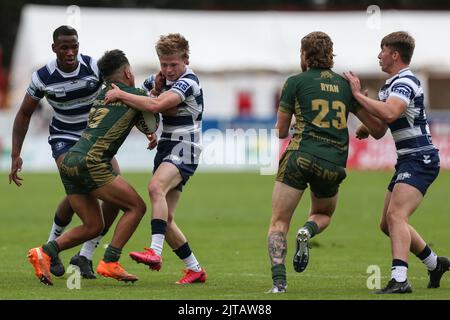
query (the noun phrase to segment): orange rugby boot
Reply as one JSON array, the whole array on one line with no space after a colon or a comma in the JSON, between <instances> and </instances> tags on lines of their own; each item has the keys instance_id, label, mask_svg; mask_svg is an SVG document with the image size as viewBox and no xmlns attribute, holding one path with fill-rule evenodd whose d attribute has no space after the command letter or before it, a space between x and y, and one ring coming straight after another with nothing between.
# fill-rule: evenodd
<instances>
[{"instance_id":1,"label":"orange rugby boot","mask_svg":"<svg viewBox=\"0 0 450 320\"><path fill-rule=\"evenodd\" d=\"M28 260L35 270L35 274L38 279L43 283L47 285L53 285L50 270L51 260L50 256L45 253L41 247L37 247L29 250L28 253Z\"/></svg>"},{"instance_id":2,"label":"orange rugby boot","mask_svg":"<svg viewBox=\"0 0 450 320\"><path fill-rule=\"evenodd\" d=\"M119 262L106 262L102 259L99 263L97 267L97 273L105 277L108 277L113 278L119 281L130 282L134 283L134 282L138 280L138 277L127 272L124 269L120 264Z\"/></svg>"}]
</instances>

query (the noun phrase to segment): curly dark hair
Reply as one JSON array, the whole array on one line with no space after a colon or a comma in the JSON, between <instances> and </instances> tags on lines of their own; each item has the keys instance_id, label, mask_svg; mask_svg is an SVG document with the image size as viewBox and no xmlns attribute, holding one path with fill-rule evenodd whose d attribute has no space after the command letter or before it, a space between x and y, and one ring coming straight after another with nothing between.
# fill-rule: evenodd
<instances>
[{"instance_id":1,"label":"curly dark hair","mask_svg":"<svg viewBox=\"0 0 450 320\"><path fill-rule=\"evenodd\" d=\"M315 68L328 69L332 68L334 63L333 60L333 43L330 37L326 33L318 31L310 33L301 39L301 49L304 53L309 68Z\"/></svg>"}]
</instances>

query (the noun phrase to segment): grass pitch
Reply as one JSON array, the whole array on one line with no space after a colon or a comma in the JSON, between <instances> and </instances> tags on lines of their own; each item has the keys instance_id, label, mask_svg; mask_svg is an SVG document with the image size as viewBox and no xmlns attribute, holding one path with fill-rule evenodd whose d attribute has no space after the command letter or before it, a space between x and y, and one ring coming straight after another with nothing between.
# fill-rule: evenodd
<instances>
[{"instance_id":1,"label":"grass pitch","mask_svg":"<svg viewBox=\"0 0 450 320\"><path fill-rule=\"evenodd\" d=\"M0 173L0 299L212 299L236 300L283 299L450 299L450 273L444 276L440 289L426 289L427 277L425 268L415 256L410 257L409 279L413 286L413 295L375 295L365 286L368 278L367 268L371 265L379 265L381 272L381 286L385 285L390 275L390 247L388 238L379 231L378 226L385 190L392 172L370 172L350 171L341 188L339 203L332 222L327 230L313 239L310 264L304 273L297 274L292 267L295 232L306 220L309 207L309 190L305 194L294 216L289 234L287 263L288 277L288 293L281 295L265 295L271 284L266 235L271 212L271 195L274 177L248 173L196 173L184 191L176 213L176 221L187 236L197 258L206 269L209 277L205 285L178 286L174 284L181 276L183 265L166 244L164 251L164 263L161 272L151 272L145 266L134 263L128 256L129 251L140 250L149 244L151 235L150 222L150 211L148 211L137 231L123 251L121 262L128 271L139 276L140 280L134 284L124 284L111 279L81 280L81 289L68 289L66 285L68 275L55 279L54 287L47 287L39 283L26 259L27 250L43 243L47 239L56 206L63 196L63 188L57 174L35 174L23 173L24 185L20 188L7 184L7 173ZM450 172L443 171L430 189L424 201L411 220L412 225L420 232L438 254L450 256L450 216L448 210L448 191L450 187ZM150 207L146 189L150 173L127 173L123 176L135 187ZM99 261L112 235L111 230L103 240L94 257L94 264ZM70 257L79 250L75 248L60 254L66 268ZM74 218L70 226L79 224L78 218Z\"/></svg>"}]
</instances>

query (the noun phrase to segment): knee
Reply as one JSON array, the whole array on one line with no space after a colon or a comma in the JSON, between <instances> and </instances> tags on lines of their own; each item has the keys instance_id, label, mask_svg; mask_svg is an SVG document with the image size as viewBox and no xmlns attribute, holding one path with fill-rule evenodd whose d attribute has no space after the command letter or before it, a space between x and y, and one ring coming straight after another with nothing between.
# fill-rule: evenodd
<instances>
[{"instance_id":1,"label":"knee","mask_svg":"<svg viewBox=\"0 0 450 320\"><path fill-rule=\"evenodd\" d=\"M154 199L159 197L164 196L162 185L159 181L151 181L148 187L148 192L151 199Z\"/></svg>"},{"instance_id":2,"label":"knee","mask_svg":"<svg viewBox=\"0 0 450 320\"><path fill-rule=\"evenodd\" d=\"M138 203L136 209L137 214L142 217L144 216L147 209L146 205L142 199L141 198L139 202L138 200Z\"/></svg>"},{"instance_id":3,"label":"knee","mask_svg":"<svg viewBox=\"0 0 450 320\"><path fill-rule=\"evenodd\" d=\"M387 212L386 217L388 227L404 222L405 220L401 212L394 210L392 210Z\"/></svg>"},{"instance_id":4,"label":"knee","mask_svg":"<svg viewBox=\"0 0 450 320\"><path fill-rule=\"evenodd\" d=\"M85 225L87 232L86 230L87 235L85 236L89 239L92 239L100 235L104 231L105 225L103 221L101 220L96 223Z\"/></svg>"}]
</instances>

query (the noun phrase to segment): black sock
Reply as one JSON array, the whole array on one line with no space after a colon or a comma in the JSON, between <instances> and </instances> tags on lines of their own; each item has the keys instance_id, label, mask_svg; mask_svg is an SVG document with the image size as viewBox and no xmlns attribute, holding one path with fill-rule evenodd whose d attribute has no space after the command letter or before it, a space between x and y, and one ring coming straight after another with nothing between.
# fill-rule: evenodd
<instances>
[{"instance_id":1,"label":"black sock","mask_svg":"<svg viewBox=\"0 0 450 320\"><path fill-rule=\"evenodd\" d=\"M152 219L151 221L152 235L155 234L161 234L165 235L167 226L167 222L161 219Z\"/></svg>"},{"instance_id":2,"label":"black sock","mask_svg":"<svg viewBox=\"0 0 450 320\"><path fill-rule=\"evenodd\" d=\"M422 261L426 259L432 252L428 245L426 245L424 249L418 254L416 256Z\"/></svg>"},{"instance_id":3,"label":"black sock","mask_svg":"<svg viewBox=\"0 0 450 320\"><path fill-rule=\"evenodd\" d=\"M57 214L55 214L54 221L55 224L60 227L65 227L70 224L71 220L70 218L68 222L64 221L57 216Z\"/></svg>"},{"instance_id":4,"label":"black sock","mask_svg":"<svg viewBox=\"0 0 450 320\"><path fill-rule=\"evenodd\" d=\"M319 229L318 225L313 221L307 221L304 225L303 227L307 229L309 233L311 238L315 235L316 235Z\"/></svg>"},{"instance_id":5,"label":"black sock","mask_svg":"<svg viewBox=\"0 0 450 320\"><path fill-rule=\"evenodd\" d=\"M272 273L273 284L274 283L276 285L281 283L286 284L286 268L284 264L275 264L277 265L273 265L271 269Z\"/></svg>"},{"instance_id":6,"label":"black sock","mask_svg":"<svg viewBox=\"0 0 450 320\"><path fill-rule=\"evenodd\" d=\"M188 244L188 242L187 242L181 246L177 249L173 250L173 251L181 260L185 259L191 255L192 253L192 252Z\"/></svg>"},{"instance_id":7,"label":"black sock","mask_svg":"<svg viewBox=\"0 0 450 320\"><path fill-rule=\"evenodd\" d=\"M105 252L103 260L107 263L110 262L117 262L120 258L120 257L122 250L118 248L116 248L110 245L109 244Z\"/></svg>"},{"instance_id":8,"label":"black sock","mask_svg":"<svg viewBox=\"0 0 450 320\"><path fill-rule=\"evenodd\" d=\"M53 259L57 257L60 250L58 245L56 241L54 240L42 245L42 247L43 251Z\"/></svg>"}]
</instances>

